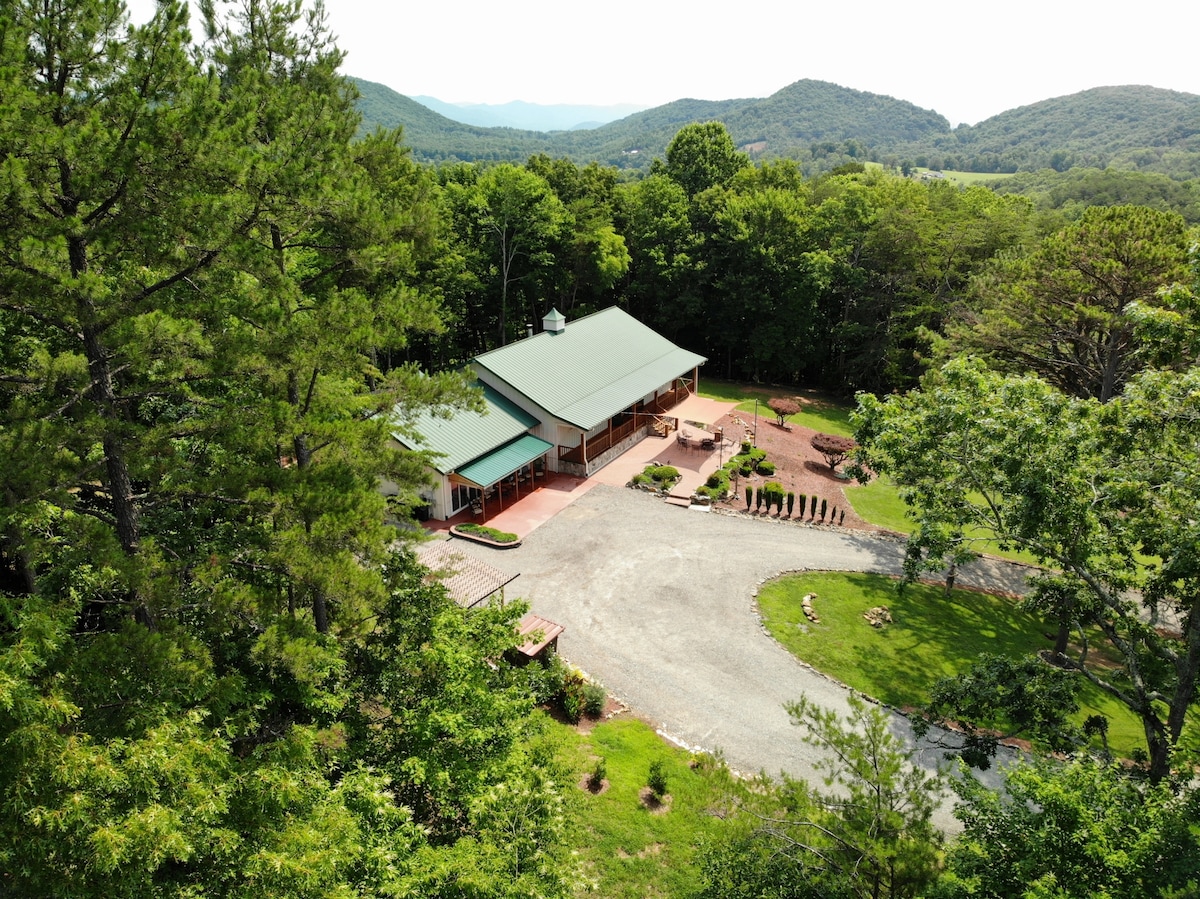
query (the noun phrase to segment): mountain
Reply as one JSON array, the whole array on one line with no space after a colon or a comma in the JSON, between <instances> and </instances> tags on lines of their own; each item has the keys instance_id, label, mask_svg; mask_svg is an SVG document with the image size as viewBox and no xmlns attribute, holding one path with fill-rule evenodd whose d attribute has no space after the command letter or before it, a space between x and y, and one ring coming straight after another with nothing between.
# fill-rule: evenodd
<instances>
[{"instance_id":1,"label":"mountain","mask_svg":"<svg viewBox=\"0 0 1200 899\"><path fill-rule=\"evenodd\" d=\"M727 126L736 143L757 159L791 158L813 173L853 160L985 172L1011 172L1084 166L1158 172L1180 178L1200 177L1200 96L1144 86L1101 87L1007 111L974 125L952 129L944 116L902 100L812 80L800 80L767 97L715 101L683 99L626 116L593 129L552 132L476 126L456 122L380 84L354 79L361 93L365 128L403 126L405 140L419 160L434 162L451 160L523 162L536 153L625 168L644 168L661 155L680 128L689 123L719 120Z\"/></svg>"},{"instance_id":2,"label":"mountain","mask_svg":"<svg viewBox=\"0 0 1200 899\"><path fill-rule=\"evenodd\" d=\"M1137 169L1182 174L1200 151L1200 96L1145 86L1098 87L1007 111L972 126L960 126L949 140L937 142L935 149L946 157L944 168L986 172L1034 171L1045 168L1061 170L1072 167ZM1191 177L1200 175L1193 167Z\"/></svg>"},{"instance_id":3,"label":"mountain","mask_svg":"<svg viewBox=\"0 0 1200 899\"><path fill-rule=\"evenodd\" d=\"M517 101L501 104L462 104L448 103L426 95L411 98L445 117L461 123L483 127L504 127L545 132L594 128L640 111L646 107L632 104L601 106L594 105L536 104Z\"/></svg>"}]
</instances>

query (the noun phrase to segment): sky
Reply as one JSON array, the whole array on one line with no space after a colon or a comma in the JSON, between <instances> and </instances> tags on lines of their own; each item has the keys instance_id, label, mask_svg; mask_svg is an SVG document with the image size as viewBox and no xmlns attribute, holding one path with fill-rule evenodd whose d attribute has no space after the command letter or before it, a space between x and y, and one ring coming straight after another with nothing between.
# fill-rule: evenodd
<instances>
[{"instance_id":1,"label":"sky","mask_svg":"<svg viewBox=\"0 0 1200 899\"><path fill-rule=\"evenodd\" d=\"M1148 0L1118 7L1064 0L1011 0L1007 3L911 4L865 0L853 3L764 0L749 5L705 0L651 0L585 4L568 0L455 0L449 3L325 0L331 27L347 57L343 73L383 84L406 96L430 96L446 102L608 105L628 103L651 107L684 98L715 100L768 96L799 79L813 79L905 100L943 115L953 124L973 124L1007 110L1098 86L1138 84L1200 94L1200 68L1195 59L1200 6L1184 0ZM149 17L154 0L128 0L134 20Z\"/></svg>"}]
</instances>

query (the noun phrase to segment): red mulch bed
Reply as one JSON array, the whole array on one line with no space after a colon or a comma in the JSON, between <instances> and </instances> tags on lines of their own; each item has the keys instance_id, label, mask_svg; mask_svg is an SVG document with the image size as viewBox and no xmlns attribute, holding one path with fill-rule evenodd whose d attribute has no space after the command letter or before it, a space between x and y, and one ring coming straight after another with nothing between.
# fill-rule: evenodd
<instances>
[{"instance_id":1,"label":"red mulch bed","mask_svg":"<svg viewBox=\"0 0 1200 899\"><path fill-rule=\"evenodd\" d=\"M799 501L800 494L818 497L816 520L812 519L806 507L802 521L820 524L820 500L825 499L831 512L835 506L839 515L832 523L837 523L843 510L845 514L840 527L874 532L879 529L859 518L845 497L845 488L856 482L842 478L829 468L823 457L809 445L814 430L793 425L786 429L778 427L773 416L764 418L760 410L756 445L767 452L766 458L775 464L775 473L768 477L756 474L747 479L738 478L738 495L736 500L720 504L721 508L745 512L744 490L747 483L756 489L771 480L780 483L785 492L793 492ZM753 431L753 417L736 411L720 419L715 426L723 428L725 436L739 443L742 435ZM770 515L756 511L752 503L750 514L770 518L780 517L773 509ZM802 519L797 505L791 518L797 521ZM788 519L786 502L781 516ZM831 523L827 514L826 524Z\"/></svg>"}]
</instances>

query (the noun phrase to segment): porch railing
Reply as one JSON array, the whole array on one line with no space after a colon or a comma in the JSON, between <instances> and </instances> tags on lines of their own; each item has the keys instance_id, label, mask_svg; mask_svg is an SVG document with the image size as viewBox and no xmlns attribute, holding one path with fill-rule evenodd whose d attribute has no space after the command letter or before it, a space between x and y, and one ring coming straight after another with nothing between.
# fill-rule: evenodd
<instances>
[{"instance_id":1,"label":"porch railing","mask_svg":"<svg viewBox=\"0 0 1200 899\"><path fill-rule=\"evenodd\" d=\"M591 437L586 440L587 459L591 459L601 454L633 433L639 425L635 418ZM584 453L585 444L581 442L578 446L572 447L558 446L558 458L563 461L579 464L585 464Z\"/></svg>"}]
</instances>

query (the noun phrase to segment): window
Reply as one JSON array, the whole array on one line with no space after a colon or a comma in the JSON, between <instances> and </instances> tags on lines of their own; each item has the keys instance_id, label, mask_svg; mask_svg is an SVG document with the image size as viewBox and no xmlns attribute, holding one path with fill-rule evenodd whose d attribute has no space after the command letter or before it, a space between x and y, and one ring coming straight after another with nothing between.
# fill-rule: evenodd
<instances>
[{"instance_id":1,"label":"window","mask_svg":"<svg viewBox=\"0 0 1200 899\"><path fill-rule=\"evenodd\" d=\"M482 496L482 491L478 488L465 485L455 485L452 498L452 512L456 512L468 506L472 500Z\"/></svg>"}]
</instances>

